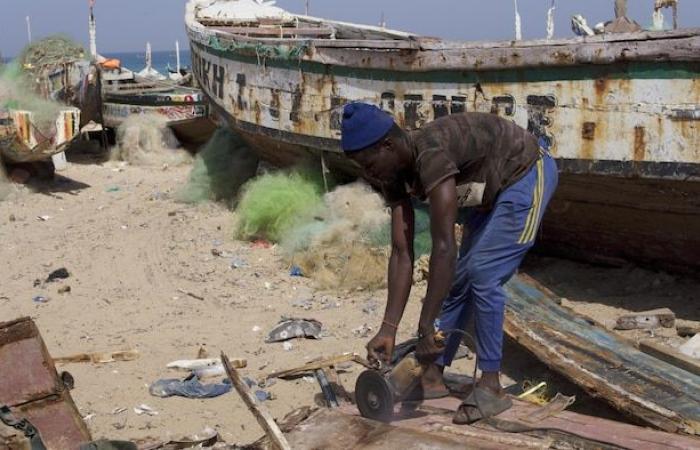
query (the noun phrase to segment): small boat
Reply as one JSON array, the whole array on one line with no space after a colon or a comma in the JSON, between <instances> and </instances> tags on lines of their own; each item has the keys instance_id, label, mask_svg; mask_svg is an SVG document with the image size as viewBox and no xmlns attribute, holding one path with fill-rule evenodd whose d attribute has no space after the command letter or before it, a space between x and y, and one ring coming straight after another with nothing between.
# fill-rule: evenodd
<instances>
[{"instance_id":1,"label":"small boat","mask_svg":"<svg viewBox=\"0 0 700 450\"><path fill-rule=\"evenodd\" d=\"M204 144L212 135L216 127L209 117L208 103L200 90L192 86L192 73L183 73L179 63L179 50L177 55L178 65L177 75L172 73L167 77L161 74L152 67L151 47L148 43L146 55L146 67L138 73L132 71L111 60L109 67L102 67L102 119L105 126L116 130L129 116L136 114L155 114L166 118L168 127L172 129L178 139L186 148L195 149Z\"/></svg>"},{"instance_id":2,"label":"small boat","mask_svg":"<svg viewBox=\"0 0 700 450\"><path fill-rule=\"evenodd\" d=\"M49 160L53 155L63 152L72 140L80 135L80 109L66 107L59 112L54 125L47 130L40 131L33 119L34 114L30 111L6 109L0 109L0 159L6 163L28 163Z\"/></svg>"},{"instance_id":3,"label":"small boat","mask_svg":"<svg viewBox=\"0 0 700 450\"><path fill-rule=\"evenodd\" d=\"M360 25L289 13L271 3L254 0L189 1L184 17L192 54L194 75L215 112L224 119L267 161L284 167L309 157L341 174L358 175L358 168L342 155L339 143L342 107L350 101L372 102L393 115L400 126L412 131L437 118L466 111L488 112L503 116L530 130L556 158L561 172L560 187L544 221L540 245L564 255L615 262L629 259L646 265L698 273L700 266L700 137L698 126L700 119L700 29L611 33L565 39L521 40L494 42L453 42L375 26Z\"/></svg>"}]
</instances>

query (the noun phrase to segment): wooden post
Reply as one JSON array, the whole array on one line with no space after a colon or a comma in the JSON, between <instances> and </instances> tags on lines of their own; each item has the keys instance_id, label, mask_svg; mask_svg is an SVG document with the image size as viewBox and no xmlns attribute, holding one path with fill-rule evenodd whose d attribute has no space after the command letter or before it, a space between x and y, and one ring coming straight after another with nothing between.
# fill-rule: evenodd
<instances>
[{"instance_id":1,"label":"wooden post","mask_svg":"<svg viewBox=\"0 0 700 450\"><path fill-rule=\"evenodd\" d=\"M615 0L615 14L616 18L625 17L627 14L627 0Z\"/></svg>"},{"instance_id":2,"label":"wooden post","mask_svg":"<svg viewBox=\"0 0 700 450\"><path fill-rule=\"evenodd\" d=\"M231 364L227 356L222 351L221 356L221 360L227 374L236 390L244 401L249 410L255 417L275 447L281 450L291 450L291 447L266 407L258 402L255 396L236 370Z\"/></svg>"}]
</instances>

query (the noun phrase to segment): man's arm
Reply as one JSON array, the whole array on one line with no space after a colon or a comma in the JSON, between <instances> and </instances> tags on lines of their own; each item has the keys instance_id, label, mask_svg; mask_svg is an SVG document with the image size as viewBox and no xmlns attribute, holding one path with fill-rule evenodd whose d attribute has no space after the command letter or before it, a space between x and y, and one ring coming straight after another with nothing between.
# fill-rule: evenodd
<instances>
[{"instance_id":1,"label":"man's arm","mask_svg":"<svg viewBox=\"0 0 700 450\"><path fill-rule=\"evenodd\" d=\"M398 325L402 317L412 286L414 255L413 243L414 239L414 212L410 200L406 199L391 209L391 226L392 248L389 262L388 281L388 299L384 319L388 324Z\"/></svg>"},{"instance_id":2,"label":"man's arm","mask_svg":"<svg viewBox=\"0 0 700 450\"><path fill-rule=\"evenodd\" d=\"M388 271L388 298L383 322L377 335L367 344L368 354L370 361L382 360L387 361L391 358L397 327L403 315L411 289L412 283L414 255L413 245L414 235L414 213L411 201L407 198L391 208L391 226L392 248Z\"/></svg>"},{"instance_id":3,"label":"man's arm","mask_svg":"<svg viewBox=\"0 0 700 450\"><path fill-rule=\"evenodd\" d=\"M428 360L432 353L439 353L434 347L432 337L434 333L434 322L440 311L443 301L448 294L453 281L457 249L455 241L454 228L457 212L457 202L455 178L451 176L431 190L429 195L430 205L430 217L432 244L427 291L419 322L419 335L430 336L422 350L419 342L418 355L422 353Z\"/></svg>"}]
</instances>

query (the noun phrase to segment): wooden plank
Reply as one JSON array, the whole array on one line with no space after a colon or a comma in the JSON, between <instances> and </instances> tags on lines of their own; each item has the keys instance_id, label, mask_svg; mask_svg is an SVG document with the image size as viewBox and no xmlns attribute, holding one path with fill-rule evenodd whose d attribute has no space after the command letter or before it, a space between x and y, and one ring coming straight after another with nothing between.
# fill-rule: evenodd
<instances>
[{"instance_id":1,"label":"wooden plank","mask_svg":"<svg viewBox=\"0 0 700 450\"><path fill-rule=\"evenodd\" d=\"M330 36L333 34L333 30L329 28L308 28L286 27L215 27L214 30L225 33L237 35L260 36Z\"/></svg>"},{"instance_id":2,"label":"wooden plank","mask_svg":"<svg viewBox=\"0 0 700 450\"><path fill-rule=\"evenodd\" d=\"M355 362L367 368L371 367L369 362L355 353L347 353L310 362L299 367L273 372L269 374L266 378L281 378L297 376L306 373L325 368L336 366L343 363L350 362Z\"/></svg>"},{"instance_id":3,"label":"wooden plank","mask_svg":"<svg viewBox=\"0 0 700 450\"><path fill-rule=\"evenodd\" d=\"M272 416L265 406L259 403L256 398L235 368L234 368L226 355L222 351L221 356L221 360L227 374L235 388L249 409L270 439L273 444L280 450L291 450L291 448Z\"/></svg>"},{"instance_id":4,"label":"wooden plank","mask_svg":"<svg viewBox=\"0 0 700 450\"><path fill-rule=\"evenodd\" d=\"M644 339L639 342L639 349L645 353L667 362L675 366L692 373L700 376L700 361L683 354L671 347L659 343L651 339Z\"/></svg>"},{"instance_id":5,"label":"wooden plank","mask_svg":"<svg viewBox=\"0 0 700 450\"><path fill-rule=\"evenodd\" d=\"M139 352L136 350L128 350L126 351L105 352L85 353L76 354L54 358L54 363L80 363L87 362L99 364L115 362L131 361L139 358Z\"/></svg>"},{"instance_id":6,"label":"wooden plank","mask_svg":"<svg viewBox=\"0 0 700 450\"><path fill-rule=\"evenodd\" d=\"M609 331L580 317L572 311L559 305L550 297L526 282L524 277L516 276L506 285L510 300L507 308L505 329L509 336L526 348L548 366L581 387L593 396L601 398L616 408L650 425L667 431L700 434L700 377L643 353Z\"/></svg>"},{"instance_id":7,"label":"wooden plank","mask_svg":"<svg viewBox=\"0 0 700 450\"><path fill-rule=\"evenodd\" d=\"M615 329L622 330L643 329L664 327L665 328L672 328L675 324L675 314L669 308L659 308L659 309L622 315L617 318L616 322Z\"/></svg>"}]
</instances>

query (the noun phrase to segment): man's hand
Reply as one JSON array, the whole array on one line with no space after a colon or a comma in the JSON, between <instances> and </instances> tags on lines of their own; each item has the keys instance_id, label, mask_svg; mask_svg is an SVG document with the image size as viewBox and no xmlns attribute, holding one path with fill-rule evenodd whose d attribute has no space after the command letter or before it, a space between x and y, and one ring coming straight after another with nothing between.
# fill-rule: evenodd
<instances>
[{"instance_id":1,"label":"man's hand","mask_svg":"<svg viewBox=\"0 0 700 450\"><path fill-rule=\"evenodd\" d=\"M434 363L437 358L442 354L444 347L436 343L434 333L427 333L417 342L415 354L418 361L423 364L427 364Z\"/></svg>"},{"instance_id":2,"label":"man's hand","mask_svg":"<svg viewBox=\"0 0 700 450\"><path fill-rule=\"evenodd\" d=\"M390 362L395 344L395 333L393 332L380 329L376 336L370 340L366 347L368 352L367 360L372 364L375 365L380 361L387 365Z\"/></svg>"}]
</instances>

